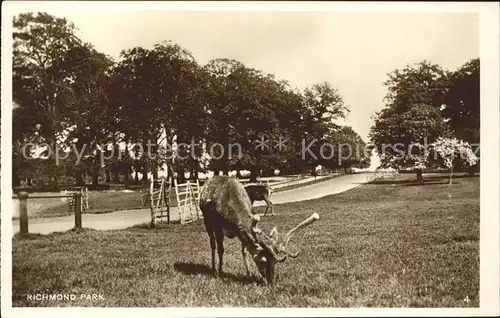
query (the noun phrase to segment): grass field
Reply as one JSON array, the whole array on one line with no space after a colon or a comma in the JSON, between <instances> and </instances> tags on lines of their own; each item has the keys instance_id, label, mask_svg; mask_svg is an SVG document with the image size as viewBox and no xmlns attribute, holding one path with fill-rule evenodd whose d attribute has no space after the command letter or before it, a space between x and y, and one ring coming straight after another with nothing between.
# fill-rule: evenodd
<instances>
[{"instance_id":1,"label":"grass field","mask_svg":"<svg viewBox=\"0 0 500 318\"><path fill-rule=\"evenodd\" d=\"M209 240L202 224L175 225L158 229L149 229L145 226L122 230L101 232L92 230L31 236L27 238L13 238L13 306L151 306L327 307L479 307L479 178L455 178L456 184L449 186L445 177L430 179L426 185L416 185L404 179L414 175L399 175L395 181L385 180L321 199L279 205L279 216L262 218L261 227L268 232L275 223L282 230L287 230L315 212L320 213L320 220L294 237L290 249L302 249L300 257L278 265L280 276L277 287L273 291L245 276L239 241L225 239L225 271L228 276L223 280L210 276L210 255ZM81 294L100 293L105 299L92 302L78 298L73 301L27 301L27 293L68 293ZM470 302L463 301L467 296Z\"/></svg>"}]
</instances>

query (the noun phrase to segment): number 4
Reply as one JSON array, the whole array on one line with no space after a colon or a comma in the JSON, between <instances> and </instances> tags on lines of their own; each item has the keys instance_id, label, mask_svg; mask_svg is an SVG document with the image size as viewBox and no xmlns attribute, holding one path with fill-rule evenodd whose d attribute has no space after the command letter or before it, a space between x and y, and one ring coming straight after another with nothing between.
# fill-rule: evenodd
<instances>
[{"instance_id":1,"label":"number 4","mask_svg":"<svg viewBox=\"0 0 500 318\"><path fill-rule=\"evenodd\" d=\"M465 303L466 301L467 305L470 301L469 297L467 295L464 300Z\"/></svg>"}]
</instances>

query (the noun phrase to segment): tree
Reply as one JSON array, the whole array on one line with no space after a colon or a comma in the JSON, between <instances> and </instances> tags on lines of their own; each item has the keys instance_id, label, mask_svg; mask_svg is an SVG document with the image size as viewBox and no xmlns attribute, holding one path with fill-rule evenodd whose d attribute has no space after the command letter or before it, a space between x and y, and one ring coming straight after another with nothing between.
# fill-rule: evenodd
<instances>
[{"instance_id":1,"label":"tree","mask_svg":"<svg viewBox=\"0 0 500 318\"><path fill-rule=\"evenodd\" d=\"M207 131L208 141L212 145L217 143L224 146L224 150L219 159L216 153L210 165L217 172L221 170L227 172L229 168L243 169L248 168L251 172L250 180L255 181L261 170L280 164L279 153L272 147L271 143L279 138L280 134L277 112L282 102L282 84L275 80L273 76L254 69L248 68L238 61L223 59L218 59L210 61L205 67L210 77L209 102L207 112L211 115ZM233 144L239 148L234 151L241 152L240 157L229 153L233 148ZM262 141L262 146L257 145L255 141Z\"/></svg>"},{"instance_id":2,"label":"tree","mask_svg":"<svg viewBox=\"0 0 500 318\"><path fill-rule=\"evenodd\" d=\"M64 59L69 51L83 44L75 34L76 27L65 19L58 18L46 13L24 13L15 17L13 23L14 28L13 65L13 98L20 107L13 114L14 127L13 134L13 145L19 144L21 145L36 137L39 142L45 142L51 146L53 151L57 151L56 135L69 126L67 117L71 102L70 81L68 75L69 70L64 63ZM21 162L27 158L19 157L19 152L13 149L13 162L19 163L13 166L13 186L19 185L19 177L22 167Z\"/></svg>"},{"instance_id":3,"label":"tree","mask_svg":"<svg viewBox=\"0 0 500 318\"><path fill-rule=\"evenodd\" d=\"M435 142L430 145L430 147L443 161L444 166L449 169L449 183L451 186L452 182L453 169L457 161L463 161L472 166L476 164L478 159L467 142L465 142L456 138L438 138Z\"/></svg>"},{"instance_id":4,"label":"tree","mask_svg":"<svg viewBox=\"0 0 500 318\"><path fill-rule=\"evenodd\" d=\"M420 104L428 105L440 109L444 102L445 97L449 87L449 72L442 69L439 65L431 63L425 60L421 62L407 65L402 69L397 69L388 74L389 79L383 85L387 87L388 91L385 97L386 106L392 108L398 113L402 113L409 110L413 105Z\"/></svg>"},{"instance_id":5,"label":"tree","mask_svg":"<svg viewBox=\"0 0 500 318\"><path fill-rule=\"evenodd\" d=\"M111 68L114 64L111 58L97 51L88 44L72 48L66 55L62 63L69 72L68 76L71 81L69 88L72 95L71 109L68 113L68 121L74 125L75 129L71 130L68 138L79 152L85 156L86 161L78 163L80 169L75 169L75 178L77 185L84 185L82 173L90 169L92 177L92 184L97 186L99 173L101 167L100 156L100 145L108 141L115 120L110 114L109 100L107 86L109 82Z\"/></svg>"},{"instance_id":6,"label":"tree","mask_svg":"<svg viewBox=\"0 0 500 318\"><path fill-rule=\"evenodd\" d=\"M448 135L448 127L442 118L439 110L431 106L421 104L413 106L410 110L403 113L398 113L391 109L385 109L376 116L375 122L370 131L370 138L375 146L380 156L382 167L387 167L413 169L417 174L417 181L422 181L422 172L426 167L422 158L426 145L430 144L439 137Z\"/></svg>"},{"instance_id":7,"label":"tree","mask_svg":"<svg viewBox=\"0 0 500 318\"><path fill-rule=\"evenodd\" d=\"M175 139L179 143L187 143L193 138L203 135L204 119L206 115L203 112L203 98L200 93L204 87L202 74L198 65L189 51L176 44L166 41L155 45L151 50L138 47L121 52L121 58L113 72L110 89L111 104L117 119L115 126L121 133L122 141L129 143L138 143L146 153L142 153L134 166L141 166L144 178L150 170L155 176L159 167L166 163L167 156L163 156L160 147L162 143L166 142L168 146L172 146ZM186 166L186 161L176 160L176 167L179 171L179 176L183 177ZM179 156L186 149L179 149ZM168 162L171 168L173 162Z\"/></svg>"},{"instance_id":8,"label":"tree","mask_svg":"<svg viewBox=\"0 0 500 318\"><path fill-rule=\"evenodd\" d=\"M422 172L427 163L425 153L427 145L433 142L439 137L448 136L449 128L440 111L447 90L448 80L448 74L437 65L431 64L426 61L411 66L407 65L403 70L396 70L389 74L389 80L383 84L389 89L386 98L386 107L374 115L374 123L370 130L370 138L380 156L382 167L388 167L412 169L416 172L418 181L423 181Z\"/></svg>"},{"instance_id":9,"label":"tree","mask_svg":"<svg viewBox=\"0 0 500 318\"><path fill-rule=\"evenodd\" d=\"M324 160L321 164L331 169L342 169L347 171L353 168L361 168L361 169L369 167L371 159L371 148L363 140L360 135L353 130L350 126L341 126L334 132L330 143L335 146L332 149L334 152L331 159Z\"/></svg>"},{"instance_id":10,"label":"tree","mask_svg":"<svg viewBox=\"0 0 500 318\"><path fill-rule=\"evenodd\" d=\"M444 117L448 119L451 128L456 137L474 143L479 142L480 138L479 134L480 122L480 67L479 58L470 60L450 75L450 88L445 98L443 113Z\"/></svg>"},{"instance_id":11,"label":"tree","mask_svg":"<svg viewBox=\"0 0 500 318\"><path fill-rule=\"evenodd\" d=\"M76 30L73 24L64 19L58 18L45 13L39 13L35 15L31 13L24 13L14 18L13 81L13 97L22 109L24 114L28 113L31 121L26 121L25 129L37 130L44 139L54 140L56 132L61 131L60 126L64 121L67 109L66 102L68 97L67 92L70 83L68 77L68 70L63 61L68 52L77 46L81 46L81 42L74 34Z\"/></svg>"},{"instance_id":12,"label":"tree","mask_svg":"<svg viewBox=\"0 0 500 318\"><path fill-rule=\"evenodd\" d=\"M454 136L468 142L474 148L479 147L480 139L480 64L479 57L468 61L454 72L450 75L450 88L445 98L445 106L443 109L443 116L449 120L449 124ZM478 169L480 165L471 165L469 171L473 175L475 168ZM481 150L477 149L478 157Z\"/></svg>"},{"instance_id":13,"label":"tree","mask_svg":"<svg viewBox=\"0 0 500 318\"><path fill-rule=\"evenodd\" d=\"M336 123L338 119L346 119L350 111L348 106L344 102L338 91L327 82L324 82L305 89L303 93L304 103L301 118L303 122L302 129L303 133L302 137L306 145L304 149L308 153L300 152L304 165L308 167L311 171L315 170L316 166L324 162L323 155L324 144L335 141L334 135L338 137L341 127Z\"/></svg>"}]
</instances>

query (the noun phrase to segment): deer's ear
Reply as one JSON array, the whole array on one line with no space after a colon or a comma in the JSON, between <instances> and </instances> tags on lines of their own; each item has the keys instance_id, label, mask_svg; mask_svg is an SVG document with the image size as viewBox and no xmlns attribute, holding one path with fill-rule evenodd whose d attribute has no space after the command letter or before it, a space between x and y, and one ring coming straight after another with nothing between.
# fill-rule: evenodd
<instances>
[{"instance_id":1,"label":"deer's ear","mask_svg":"<svg viewBox=\"0 0 500 318\"><path fill-rule=\"evenodd\" d=\"M271 239L276 240L277 240L278 230L277 232L277 228L278 227L274 226L271 231L269 235Z\"/></svg>"}]
</instances>

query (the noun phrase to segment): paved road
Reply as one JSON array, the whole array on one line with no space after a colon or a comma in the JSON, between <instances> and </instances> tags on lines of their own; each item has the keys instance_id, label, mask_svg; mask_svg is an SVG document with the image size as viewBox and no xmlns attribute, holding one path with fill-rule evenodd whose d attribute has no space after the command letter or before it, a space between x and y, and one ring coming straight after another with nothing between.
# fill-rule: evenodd
<instances>
[{"instance_id":1,"label":"paved road","mask_svg":"<svg viewBox=\"0 0 500 318\"><path fill-rule=\"evenodd\" d=\"M284 203L302 201L320 198L322 197L339 193L355 188L367 182L368 178L371 174L359 173L361 174L354 174L346 175L310 185L302 186L300 188L288 190L281 192L274 193L271 198L272 204L280 204ZM254 206L261 206L265 205L265 202L259 202L254 202Z\"/></svg>"},{"instance_id":2,"label":"paved road","mask_svg":"<svg viewBox=\"0 0 500 318\"><path fill-rule=\"evenodd\" d=\"M299 188L278 192L273 194L272 199L273 204L277 204L315 199L349 190L359 186L367 181L370 175L366 173L347 175L328 180L311 185L303 186ZM150 209L138 209L99 214L86 214L82 215L82 223L84 227L100 230L123 229L134 225L148 223L150 222ZM63 217L43 218L31 219L29 222L29 232L34 233L47 234L53 232L70 230L74 225L74 216L65 216ZM19 220L13 220L13 233L19 232ZM178 220L177 208L171 208L171 215L173 220ZM265 202L255 202L253 206L260 206L265 205Z\"/></svg>"}]
</instances>

